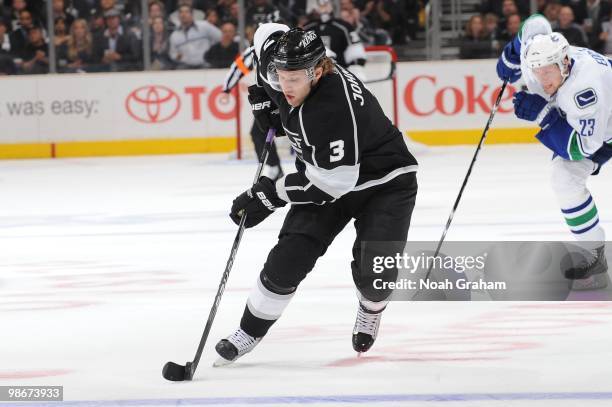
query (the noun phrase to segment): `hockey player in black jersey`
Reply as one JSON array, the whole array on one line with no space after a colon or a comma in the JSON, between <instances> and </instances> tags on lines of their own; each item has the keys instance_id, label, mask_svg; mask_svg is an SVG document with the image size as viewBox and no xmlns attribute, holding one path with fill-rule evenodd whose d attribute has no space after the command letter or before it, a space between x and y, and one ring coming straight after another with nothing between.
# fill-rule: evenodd
<instances>
[{"instance_id":1,"label":"hockey player in black jersey","mask_svg":"<svg viewBox=\"0 0 612 407\"><path fill-rule=\"evenodd\" d=\"M315 18L307 23L304 27L304 31L314 30L322 40L328 51L328 56L332 57L336 63L350 71L363 81L366 79L363 68L366 63L367 56L362 42L357 32L353 26L345 21L334 17L332 4L330 0L317 0L317 9L313 13Z\"/></svg>"},{"instance_id":2,"label":"hockey player in black jersey","mask_svg":"<svg viewBox=\"0 0 612 407\"><path fill-rule=\"evenodd\" d=\"M358 352L367 352L376 339L382 312L387 305L390 290L376 290L373 284L374 276L362 262L362 253L368 253L368 242L389 242L381 255L392 255L404 247L417 192L416 172L418 164L408 150L401 133L384 114L376 99L355 76L326 57L324 44L315 32L289 28L281 24L265 24L259 27L255 35L255 50L258 58L257 75L259 86L253 85L249 90L261 117L265 111L278 108L285 133L297 152L296 165L297 172L288 174L274 182L265 176L233 201L230 217L237 224L246 213L246 227L252 227L260 223L276 209L289 203L291 207L280 230L277 244L272 248L248 300L238 330L215 346L220 357L215 365L229 364L254 348L265 335L289 303L300 283L313 268L318 258L323 255L337 234L353 219L356 232L351 268L359 302L352 340L353 348ZM387 281L396 281L397 269L388 269L375 277Z\"/></svg>"}]
</instances>

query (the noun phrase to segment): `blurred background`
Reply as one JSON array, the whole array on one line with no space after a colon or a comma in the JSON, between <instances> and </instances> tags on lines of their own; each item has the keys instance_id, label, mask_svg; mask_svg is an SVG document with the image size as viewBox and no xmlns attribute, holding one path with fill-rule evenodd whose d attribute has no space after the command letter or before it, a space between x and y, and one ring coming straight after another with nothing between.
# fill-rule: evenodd
<instances>
[{"instance_id":1,"label":"blurred background","mask_svg":"<svg viewBox=\"0 0 612 407\"><path fill-rule=\"evenodd\" d=\"M190 69L229 67L235 56L251 43L257 24L267 21L281 21L293 26L303 26L318 18L318 2L311 0L51 0L4 0L0 6L0 73L9 75L24 74ZM505 43L517 33L523 20L534 11L547 16L556 31L562 32L572 45L587 46L602 53L612 53L611 5L608 0L522 0L335 0L333 15L354 27L364 45L392 45L400 61L465 58L495 58ZM181 53L182 37L188 34L192 26L200 33Z\"/></svg>"}]
</instances>

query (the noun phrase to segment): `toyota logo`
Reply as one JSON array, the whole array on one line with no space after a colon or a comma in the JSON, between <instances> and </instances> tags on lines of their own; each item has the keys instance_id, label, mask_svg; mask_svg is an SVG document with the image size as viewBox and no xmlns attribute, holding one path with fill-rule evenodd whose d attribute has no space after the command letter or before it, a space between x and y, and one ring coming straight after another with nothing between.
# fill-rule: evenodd
<instances>
[{"instance_id":1,"label":"toyota logo","mask_svg":"<svg viewBox=\"0 0 612 407\"><path fill-rule=\"evenodd\" d=\"M159 85L151 85L138 88L129 94L125 102L125 106L127 111L132 118L143 123L160 123L165 122L171 119L178 113L181 103L177 94L172 90L167 87Z\"/></svg>"}]
</instances>

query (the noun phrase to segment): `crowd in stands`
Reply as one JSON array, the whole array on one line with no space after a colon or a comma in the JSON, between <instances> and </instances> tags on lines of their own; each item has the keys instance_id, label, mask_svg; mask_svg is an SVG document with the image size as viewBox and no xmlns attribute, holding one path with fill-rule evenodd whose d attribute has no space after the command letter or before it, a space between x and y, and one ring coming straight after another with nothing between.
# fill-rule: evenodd
<instances>
[{"instance_id":1,"label":"crowd in stands","mask_svg":"<svg viewBox=\"0 0 612 407\"><path fill-rule=\"evenodd\" d=\"M52 4L52 13L57 72L95 72L143 70L143 20L140 0L50 0ZM237 32L239 8L237 0L148 0L148 19L150 38L151 69L172 69L219 68L228 67L239 51ZM0 74L34 74L49 72L49 39L46 1L41 0L0 0ZM423 7L422 0L341 0L341 17L355 26L366 44L401 44L415 37ZM270 21L282 21L292 25L304 25L316 17L317 0L246 0L246 37L250 42L258 23Z\"/></svg>"},{"instance_id":2,"label":"crowd in stands","mask_svg":"<svg viewBox=\"0 0 612 407\"><path fill-rule=\"evenodd\" d=\"M96 72L143 70L143 20L140 0L48 0L52 2L53 36L55 47L55 64L59 72ZM240 48L237 32L239 9L237 0L148 0L148 21L150 36L151 69L171 69L222 68L229 66ZM0 0L0 74L34 74L49 72L49 39L46 1L41 0ZM365 44L401 45L417 37L417 30L423 30L425 0L340 0L340 17L354 26ZM563 33L572 45L589 47L603 53L612 54L611 0L537 0L539 12L547 17L555 30ZM529 0L483 0L478 14L471 16L460 41L460 58L493 58L498 56L501 49L518 31L522 22L529 14ZM258 24L269 21L282 21L292 25L303 26L316 17L317 0L246 0L246 36L249 43Z\"/></svg>"},{"instance_id":3,"label":"crowd in stands","mask_svg":"<svg viewBox=\"0 0 612 407\"><path fill-rule=\"evenodd\" d=\"M562 33L571 45L590 48L604 54L612 54L612 2L608 0L537 0L538 12L546 17L550 22L554 31ZM480 9L480 13L472 16L466 25L464 34L460 42L460 56L467 59L478 58L491 58L498 57L504 45L519 31L521 24L529 15L529 2L525 0L483 0Z\"/></svg>"}]
</instances>

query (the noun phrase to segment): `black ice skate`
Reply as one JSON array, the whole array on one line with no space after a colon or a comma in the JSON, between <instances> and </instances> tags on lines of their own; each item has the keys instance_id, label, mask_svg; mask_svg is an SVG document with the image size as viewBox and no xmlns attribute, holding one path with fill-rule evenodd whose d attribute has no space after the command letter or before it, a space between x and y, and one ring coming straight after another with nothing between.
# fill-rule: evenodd
<instances>
[{"instance_id":1,"label":"black ice skate","mask_svg":"<svg viewBox=\"0 0 612 407\"><path fill-rule=\"evenodd\" d=\"M377 311L371 311L363 307L360 302L358 309L357 316L353 332L352 341L353 347L356 352L363 353L368 351L375 341L378 331L383 310Z\"/></svg>"},{"instance_id":2,"label":"black ice skate","mask_svg":"<svg viewBox=\"0 0 612 407\"><path fill-rule=\"evenodd\" d=\"M592 290L606 288L608 284L607 266L607 262L604 251L605 247L601 246L595 250L594 255L587 259L582 263L565 271L565 277L569 279L570 289L577 290Z\"/></svg>"},{"instance_id":3,"label":"black ice skate","mask_svg":"<svg viewBox=\"0 0 612 407\"><path fill-rule=\"evenodd\" d=\"M226 365L232 363L240 357L249 352L260 342L262 338L255 338L249 335L239 328L231 335L228 338L220 340L215 347L216 350L220 357L214 362L213 366L217 367Z\"/></svg>"}]
</instances>

